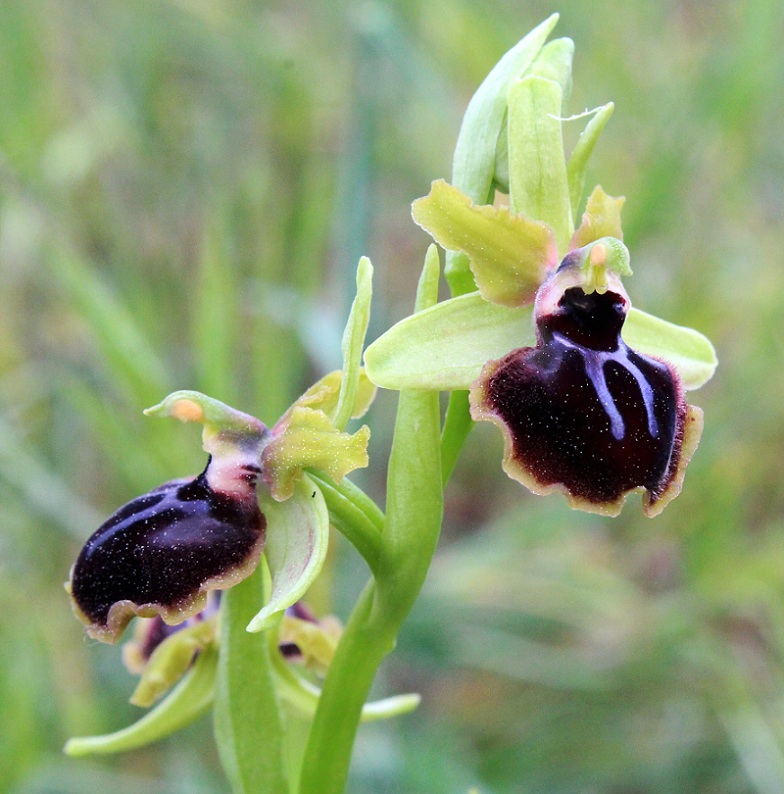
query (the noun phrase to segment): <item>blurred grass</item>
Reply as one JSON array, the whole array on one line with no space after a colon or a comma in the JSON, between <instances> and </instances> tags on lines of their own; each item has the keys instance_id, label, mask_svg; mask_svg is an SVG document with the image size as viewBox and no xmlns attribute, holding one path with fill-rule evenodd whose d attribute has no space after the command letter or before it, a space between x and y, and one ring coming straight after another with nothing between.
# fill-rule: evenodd
<instances>
[{"instance_id":1,"label":"blurred grass","mask_svg":"<svg viewBox=\"0 0 784 794\"><path fill-rule=\"evenodd\" d=\"M573 112L614 99L617 109L594 158L593 174L610 193L626 194L625 228L636 274L628 288L640 307L707 332L717 344L722 369L693 400L706 410L706 431L680 498L652 523L630 505L616 522L570 513L559 500L528 497L487 461L501 456L494 428L476 430L450 489L443 551L380 687L421 689L427 697L418 714L361 731L353 792L545 792L552 794L778 793L784 790L784 487L784 391L781 246L784 185L782 6L773 0L751 2L577 3L444 0L342 4L188 0L5 0L0 6L0 589L0 792L223 792L206 722L149 750L98 762L69 761L58 755L67 735L118 728L134 717L118 650L87 643L61 589L79 544L108 512L137 493L199 468L199 434L140 414L173 388L198 388L272 421L312 378L335 365L357 257L370 254L377 272L374 328L378 331L408 311L426 240L408 218L408 204L448 171L460 117L472 92L503 51L554 9L563 12L558 34L574 37L577 47ZM379 479L393 400L385 397L375 410L373 450ZM349 552L339 560L339 610L364 576Z\"/></svg>"}]
</instances>

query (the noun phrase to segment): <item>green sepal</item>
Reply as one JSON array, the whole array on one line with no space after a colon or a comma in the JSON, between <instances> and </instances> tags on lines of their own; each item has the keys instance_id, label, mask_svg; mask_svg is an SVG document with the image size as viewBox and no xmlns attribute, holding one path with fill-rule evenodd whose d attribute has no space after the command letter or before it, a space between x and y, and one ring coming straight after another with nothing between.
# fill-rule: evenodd
<instances>
[{"instance_id":1,"label":"green sepal","mask_svg":"<svg viewBox=\"0 0 784 794\"><path fill-rule=\"evenodd\" d=\"M366 372L376 385L389 389L430 389L441 390L468 389L488 360L499 358L513 349L535 344L531 307L510 308L486 302L477 291L445 301L400 321L369 346L365 352Z\"/></svg>"},{"instance_id":2,"label":"green sepal","mask_svg":"<svg viewBox=\"0 0 784 794\"><path fill-rule=\"evenodd\" d=\"M360 381L362 353L366 333L369 322L372 293L372 278L373 270L370 260L366 257L362 257L359 262L356 275L357 293L351 309L342 340L343 367L338 400L334 412L329 414L332 424L339 430L343 430L351 417L355 415L355 407Z\"/></svg>"},{"instance_id":3,"label":"green sepal","mask_svg":"<svg viewBox=\"0 0 784 794\"><path fill-rule=\"evenodd\" d=\"M561 107L562 103L562 88L557 82L543 77L528 76L510 85L508 100L510 205L514 212L549 225L553 231L560 255L565 254L573 231L573 223L562 135Z\"/></svg>"},{"instance_id":4,"label":"green sepal","mask_svg":"<svg viewBox=\"0 0 784 794\"><path fill-rule=\"evenodd\" d=\"M457 390L470 388L486 362L500 358L516 348L533 346L536 342L530 307L509 308L487 303L478 292L448 300L399 322L368 347L365 353L366 369L370 378L380 387L394 390L411 389ZM623 338L635 350L669 361L679 374L686 389L697 389L709 380L716 367L715 351L707 338L696 330L676 325L631 308L624 325Z\"/></svg>"},{"instance_id":5,"label":"green sepal","mask_svg":"<svg viewBox=\"0 0 784 794\"><path fill-rule=\"evenodd\" d=\"M327 553L329 533L329 518L325 501L319 489L307 475L303 474L294 484L292 497L284 501L278 501L265 491L259 492L260 505L270 527L275 530L268 533L264 554L271 578L271 595L269 601L249 622L246 630L253 632L265 630L275 623L282 612L301 598L316 578L322 567Z\"/></svg>"},{"instance_id":6,"label":"green sepal","mask_svg":"<svg viewBox=\"0 0 784 794\"><path fill-rule=\"evenodd\" d=\"M559 15L553 14L529 33L503 56L475 92L466 110L456 144L453 162L452 182L478 204L492 202L492 191L499 167L508 171L508 166L497 162L498 151L503 151L502 158L507 158L506 143L500 140L506 137L507 98L510 83L524 75L541 51L547 38L557 23ZM446 258L445 276L453 295L465 294L474 290L475 286L467 257L462 253L450 252ZM509 178L499 174L505 183Z\"/></svg>"},{"instance_id":7,"label":"green sepal","mask_svg":"<svg viewBox=\"0 0 784 794\"><path fill-rule=\"evenodd\" d=\"M166 698L134 724L114 733L101 736L71 738L65 745L64 752L74 757L122 752L136 749L164 738L186 726L207 712L213 704L218 654L217 649L211 644L200 654L191 668Z\"/></svg>"},{"instance_id":8,"label":"green sepal","mask_svg":"<svg viewBox=\"0 0 784 794\"><path fill-rule=\"evenodd\" d=\"M592 116L580 136L567 163L567 173L572 213L573 217L576 217L585 184L587 165L600 135L614 110L614 105L612 102L588 112ZM584 115L577 116L565 120L570 121Z\"/></svg>"},{"instance_id":9,"label":"green sepal","mask_svg":"<svg viewBox=\"0 0 784 794\"><path fill-rule=\"evenodd\" d=\"M280 646L292 644L296 646L301 656L301 663L305 669L321 675L325 674L333 658L342 630L342 626L336 618L329 616L316 621L299 618L293 615L283 614L279 629L278 642Z\"/></svg>"},{"instance_id":10,"label":"green sepal","mask_svg":"<svg viewBox=\"0 0 784 794\"><path fill-rule=\"evenodd\" d=\"M368 426L363 426L354 434L338 431L324 412L305 407L295 406L278 423L273 432L273 437L264 448L262 456L263 477L274 498L279 501L287 500L294 492L295 484L305 468L312 468L326 472L332 479L338 482L349 472L368 465L367 447L370 434Z\"/></svg>"},{"instance_id":11,"label":"green sepal","mask_svg":"<svg viewBox=\"0 0 784 794\"><path fill-rule=\"evenodd\" d=\"M690 328L676 325L631 307L622 330L622 337L630 347L638 351L661 359L672 365L680 377L685 389L690 390L698 389L711 379L718 364L715 350L709 339L699 332Z\"/></svg>"},{"instance_id":12,"label":"green sepal","mask_svg":"<svg viewBox=\"0 0 784 794\"><path fill-rule=\"evenodd\" d=\"M181 390L170 394L158 404L144 410L144 415L171 417L184 422L197 422L204 425L205 437L214 435L224 431L244 435L261 435L267 430L262 422L256 418L235 409L215 399L196 391L188 390Z\"/></svg>"},{"instance_id":13,"label":"green sepal","mask_svg":"<svg viewBox=\"0 0 784 794\"><path fill-rule=\"evenodd\" d=\"M582 217L581 223L573 235L570 245L572 249L580 248L603 237L612 237L622 241L623 235L621 219L621 213L626 197L614 197L607 195L601 186L597 184L588 199L586 209Z\"/></svg>"},{"instance_id":14,"label":"green sepal","mask_svg":"<svg viewBox=\"0 0 784 794\"><path fill-rule=\"evenodd\" d=\"M469 258L479 291L487 301L507 306L518 306L532 302L537 289L550 269L556 264L556 251L552 233L546 225L511 213L507 208L474 204L469 197L453 186L439 180L432 183L430 194L412 203L412 216L444 249L464 252Z\"/></svg>"},{"instance_id":15,"label":"green sepal","mask_svg":"<svg viewBox=\"0 0 784 794\"><path fill-rule=\"evenodd\" d=\"M148 708L181 679L193 662L195 657L215 640L216 628L216 619L201 620L191 626L181 629L165 639L154 651L145 665L138 684L130 699L131 703L138 706ZM124 657L132 644L128 643L124 649Z\"/></svg>"}]
</instances>

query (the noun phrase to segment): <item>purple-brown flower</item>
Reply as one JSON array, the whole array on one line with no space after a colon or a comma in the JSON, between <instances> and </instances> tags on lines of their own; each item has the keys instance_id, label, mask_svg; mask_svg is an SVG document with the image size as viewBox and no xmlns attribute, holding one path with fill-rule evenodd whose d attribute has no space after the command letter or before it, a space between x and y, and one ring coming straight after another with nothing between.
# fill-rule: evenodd
<instances>
[{"instance_id":1,"label":"purple-brown flower","mask_svg":"<svg viewBox=\"0 0 784 794\"><path fill-rule=\"evenodd\" d=\"M187 421L205 422L205 448L210 454L205 470L195 478L169 482L121 507L87 540L72 569L68 587L76 615L84 622L89 636L114 643L134 616L160 616L168 624L178 623L204 609L208 592L233 586L251 573L257 565L265 543L266 520L259 507L257 485L261 470L261 451L269 432L259 420L204 397L202 401L216 416L206 417L204 407L189 399L174 400L172 415Z\"/></svg>"},{"instance_id":2,"label":"purple-brown flower","mask_svg":"<svg viewBox=\"0 0 784 794\"><path fill-rule=\"evenodd\" d=\"M428 196L413 203L413 217L446 249L466 257L477 288L404 319L365 350L367 374L379 387L470 391L472 419L492 421L502 430L505 446L503 466L507 474L538 494L562 491L574 508L616 516L629 492L644 491L643 510L654 517L680 492L685 468L697 446L702 428L702 411L685 403L684 388L698 388L712 376L717 361L710 341L692 329L676 326L633 308L619 277L631 275L629 252L621 240L621 199L613 198L597 186L589 198L581 223L568 240L568 251L559 266L555 232L546 224L495 205L478 205L454 187L437 180Z\"/></svg>"},{"instance_id":3,"label":"purple-brown flower","mask_svg":"<svg viewBox=\"0 0 784 794\"><path fill-rule=\"evenodd\" d=\"M213 463L211 458L204 472L194 479L173 481L133 500L118 510L87 540L72 569L70 591L76 613L85 623L89 634L97 639L115 641L135 614L146 617L159 615L168 623L178 622L203 609L208 591L230 587L245 578L257 565L264 543L266 521L259 509L256 491L258 469L249 464L237 466L229 489L225 471L220 490L211 484Z\"/></svg>"},{"instance_id":4,"label":"purple-brown flower","mask_svg":"<svg viewBox=\"0 0 784 794\"><path fill-rule=\"evenodd\" d=\"M645 490L643 508L647 515L656 515L679 493L685 468L698 442L702 426L702 410L686 405L680 380L672 365L632 350L620 335L630 304L619 278L610 272L604 290L587 291L580 250L566 256L556 273L543 283L537 294L534 311L537 345L520 348L486 365L471 391L472 418L492 421L500 427L505 439L504 471L539 495L562 490L573 507L615 516L629 491ZM605 255L600 243L590 251L595 261Z\"/></svg>"}]
</instances>

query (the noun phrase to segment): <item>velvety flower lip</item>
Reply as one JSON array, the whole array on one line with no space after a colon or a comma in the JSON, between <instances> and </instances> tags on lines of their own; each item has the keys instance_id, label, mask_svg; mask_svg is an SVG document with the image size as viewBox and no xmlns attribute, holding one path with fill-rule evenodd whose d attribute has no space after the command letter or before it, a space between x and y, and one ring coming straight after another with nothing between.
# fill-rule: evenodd
<instances>
[{"instance_id":1,"label":"velvety flower lip","mask_svg":"<svg viewBox=\"0 0 784 794\"><path fill-rule=\"evenodd\" d=\"M541 285L535 301L536 346L516 349L500 359L488 362L470 391L472 418L491 421L500 426L505 439L504 471L539 495L562 490L573 507L608 515L618 514L628 492L645 490L643 509L648 516L656 515L679 493L685 468L698 442L702 426L702 411L685 403L682 386L675 369L662 360L633 351L620 336L631 303L618 277L608 271L595 289L587 292L585 269L578 266L579 250L567 255L557 272Z\"/></svg>"},{"instance_id":2,"label":"velvety flower lip","mask_svg":"<svg viewBox=\"0 0 784 794\"><path fill-rule=\"evenodd\" d=\"M259 471L248 465L238 466L233 481L228 477L226 461L211 458L204 472L194 479L173 481L135 499L117 511L88 539L72 569L69 589L77 616L83 621L90 637L114 643L134 615L149 617L160 615L166 623L177 623L203 609L208 591L232 586L249 574L257 564L264 545L266 521L259 509L255 487ZM223 486L220 491L213 487L216 482Z\"/></svg>"}]
</instances>

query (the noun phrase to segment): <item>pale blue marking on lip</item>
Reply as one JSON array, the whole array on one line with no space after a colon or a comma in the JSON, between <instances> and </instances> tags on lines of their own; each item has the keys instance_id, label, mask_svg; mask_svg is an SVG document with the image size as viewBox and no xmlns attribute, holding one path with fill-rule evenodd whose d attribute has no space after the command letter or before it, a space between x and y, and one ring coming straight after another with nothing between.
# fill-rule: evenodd
<instances>
[{"instance_id":1,"label":"pale blue marking on lip","mask_svg":"<svg viewBox=\"0 0 784 794\"><path fill-rule=\"evenodd\" d=\"M576 344L561 334L556 332L552 337L565 346L578 351L583 358L587 375L597 393L601 404L608 416L612 435L618 441L623 440L625 433L625 424L622 416L608 387L604 367L612 360L632 375L639 388L646 411L648 431L652 438L659 438L659 425L654 413L654 396L652 388L641 371L629 358L629 347L621 340L615 351L595 351ZM665 366L654 360L650 361L657 366Z\"/></svg>"}]
</instances>

